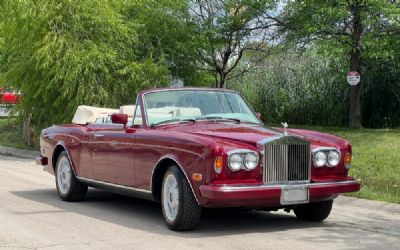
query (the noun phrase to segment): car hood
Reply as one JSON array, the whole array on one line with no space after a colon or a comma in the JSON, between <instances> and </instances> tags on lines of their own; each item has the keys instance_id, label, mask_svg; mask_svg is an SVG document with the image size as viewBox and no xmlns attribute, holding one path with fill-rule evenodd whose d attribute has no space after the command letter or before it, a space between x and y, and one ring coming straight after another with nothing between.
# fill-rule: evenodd
<instances>
[{"instance_id":1,"label":"car hood","mask_svg":"<svg viewBox=\"0 0 400 250\"><path fill-rule=\"evenodd\" d=\"M238 141L244 143L255 145L261 140L280 135L284 132L282 128L267 128L262 126L250 124L212 123L206 123L200 124L179 126L175 126L173 130L179 132L199 135L221 139L226 139L232 141ZM332 135L315 131L298 129L287 129L287 135L296 136L311 143L313 147L322 146L346 147L348 143L345 139Z\"/></svg>"}]
</instances>

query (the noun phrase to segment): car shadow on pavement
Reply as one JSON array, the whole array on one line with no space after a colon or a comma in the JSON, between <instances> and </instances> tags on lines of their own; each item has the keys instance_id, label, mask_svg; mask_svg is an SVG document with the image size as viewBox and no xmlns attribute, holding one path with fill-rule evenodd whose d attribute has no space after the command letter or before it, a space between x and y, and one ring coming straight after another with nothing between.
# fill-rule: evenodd
<instances>
[{"instance_id":1,"label":"car shadow on pavement","mask_svg":"<svg viewBox=\"0 0 400 250\"><path fill-rule=\"evenodd\" d=\"M26 200L41 203L33 209L21 208L11 212L23 215L42 214L54 216L53 224L65 223L63 215L59 217L60 213L68 217L72 214L77 214L77 221L84 224L93 219L148 233L187 239L196 238L216 238L235 235L258 234L269 233L280 239L287 239L288 241L301 242L334 248L334 246L343 246L347 249L387 249L387 246L397 246L399 238L384 232L376 232L359 228L356 224L360 221L354 221L350 218L341 218L336 215L334 219L321 223L306 222L297 220L293 214L289 214L269 212L251 212L235 209L207 209L203 215L200 224L196 230L188 232L174 232L169 230L163 222L159 203L152 202L120 195L100 190L90 189L86 200L82 202L62 202L54 189L38 189L23 191L11 191L12 194ZM81 219L86 216L88 220ZM282 247L286 243L282 241ZM102 230L100 226L98 230ZM383 235L385 240L382 240Z\"/></svg>"},{"instance_id":2,"label":"car shadow on pavement","mask_svg":"<svg viewBox=\"0 0 400 250\"><path fill-rule=\"evenodd\" d=\"M76 213L80 215L86 216L113 223L126 227L162 234L171 234L186 237L208 237L239 234L257 232L266 232L283 231L302 228L323 227L330 227L327 224L306 222L297 220L293 214L279 214L261 211L252 211L240 209L205 209L200 223L196 230L191 232L182 233L178 233L168 230L163 220L159 203L133 198L95 189L90 189L87 196L86 200L81 202L62 202L54 189L37 189L39 190L17 191L10 192L19 197L48 205L56 209L54 211L47 208L43 210L43 213L54 213L61 212ZM40 211L26 213L41 213ZM17 212L21 214L25 212Z\"/></svg>"}]
</instances>

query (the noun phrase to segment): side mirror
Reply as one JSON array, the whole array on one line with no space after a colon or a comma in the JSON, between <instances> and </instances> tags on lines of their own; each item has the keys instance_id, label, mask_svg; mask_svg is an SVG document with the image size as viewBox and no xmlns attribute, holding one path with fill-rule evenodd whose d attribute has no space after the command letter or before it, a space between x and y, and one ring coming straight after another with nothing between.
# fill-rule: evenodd
<instances>
[{"instance_id":1,"label":"side mirror","mask_svg":"<svg viewBox=\"0 0 400 250\"><path fill-rule=\"evenodd\" d=\"M111 119L112 123L117 124L123 124L125 127L128 121L128 116L127 114L123 114L115 113L111 115Z\"/></svg>"},{"instance_id":2,"label":"side mirror","mask_svg":"<svg viewBox=\"0 0 400 250\"><path fill-rule=\"evenodd\" d=\"M263 118L261 113L260 112L256 112L256 116L262 121L263 121Z\"/></svg>"}]
</instances>

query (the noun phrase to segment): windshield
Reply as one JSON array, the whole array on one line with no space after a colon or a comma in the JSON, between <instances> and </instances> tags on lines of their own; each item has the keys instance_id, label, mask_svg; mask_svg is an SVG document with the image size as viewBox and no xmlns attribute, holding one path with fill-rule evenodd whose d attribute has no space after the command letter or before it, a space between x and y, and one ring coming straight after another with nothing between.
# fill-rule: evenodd
<instances>
[{"instance_id":1,"label":"windshield","mask_svg":"<svg viewBox=\"0 0 400 250\"><path fill-rule=\"evenodd\" d=\"M152 126L158 124L170 122L189 121L196 121L206 119L220 120L222 121L227 120L239 122L244 122L260 124L259 120L251 109L239 94L232 92L202 90L173 90L169 91L163 91L147 93L144 97L144 102L148 121L148 125Z\"/></svg>"}]
</instances>

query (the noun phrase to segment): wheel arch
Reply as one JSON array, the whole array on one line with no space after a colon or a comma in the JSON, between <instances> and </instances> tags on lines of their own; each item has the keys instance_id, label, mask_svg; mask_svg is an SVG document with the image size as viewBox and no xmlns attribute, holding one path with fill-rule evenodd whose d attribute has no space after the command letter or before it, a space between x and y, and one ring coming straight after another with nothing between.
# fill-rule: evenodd
<instances>
[{"instance_id":1,"label":"wheel arch","mask_svg":"<svg viewBox=\"0 0 400 250\"><path fill-rule=\"evenodd\" d=\"M52 159L51 161L54 172L55 172L55 168L57 163L57 161L60 155L63 151L65 151L69 160L73 171L75 175L77 175L76 174L73 163L70 156L69 152L64 142L60 141L61 142L58 142L54 148L52 155Z\"/></svg>"},{"instance_id":2,"label":"wheel arch","mask_svg":"<svg viewBox=\"0 0 400 250\"><path fill-rule=\"evenodd\" d=\"M160 158L153 170L151 180L151 189L153 196L154 200L159 200L161 199L161 195L162 181L166 171L167 171L168 167L172 165L173 164L177 166L184 175L190 186L197 203L200 205L200 204L195 191L194 192L193 186L186 172L182 166L177 159L173 156L168 155Z\"/></svg>"}]
</instances>

